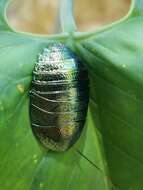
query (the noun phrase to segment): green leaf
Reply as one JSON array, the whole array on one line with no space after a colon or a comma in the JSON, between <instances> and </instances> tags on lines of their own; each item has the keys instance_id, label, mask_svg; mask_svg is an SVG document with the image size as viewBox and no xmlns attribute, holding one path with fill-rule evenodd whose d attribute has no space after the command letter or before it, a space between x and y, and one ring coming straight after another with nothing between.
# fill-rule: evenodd
<instances>
[{"instance_id":1,"label":"green leaf","mask_svg":"<svg viewBox=\"0 0 143 190\"><path fill-rule=\"evenodd\" d=\"M90 127L86 127L82 137L76 148L72 148L68 153L58 154L42 151L34 138L30 128L29 119L28 107L29 102L28 93L31 80L32 71L38 54L41 48L45 47L48 42L44 43L41 41L36 41L17 34L1 33L0 38L2 44L0 48L1 65L0 70L0 85L1 89L0 100L0 122L1 148L0 155L1 159L0 166L1 170L0 175L0 185L2 185L4 190L13 188L14 190L37 189L47 189L47 187L55 190L61 189L63 186L68 189L79 189L80 187L83 189L94 188L93 181L96 185L98 179L99 186L100 186L104 189L108 189L108 185L106 183L107 179L105 178L103 162L101 158L101 154L98 143L97 135L89 115L87 123ZM94 162L104 171L101 171L94 166L79 154L76 149L80 150L85 155L94 163ZM94 149L96 150L96 154L94 153ZM90 141L88 138L89 135Z\"/></svg>"},{"instance_id":2,"label":"green leaf","mask_svg":"<svg viewBox=\"0 0 143 190\"><path fill-rule=\"evenodd\" d=\"M143 175L143 157L142 148L143 144L142 131L143 121L142 117L143 113L143 94L142 90L143 80L143 67L142 63L143 57L143 34L143 15L142 17L143 9L143 0L132 0L132 5L128 15L119 21L107 26L96 32L84 33L75 32L74 20L71 21L71 25L69 25L69 18L73 19L71 15L66 19L65 15L68 11L63 12L65 19L62 16L62 24L65 34L61 34L43 37L41 36L17 32L12 29L8 25L5 18L5 8L8 1L2 0L0 2L0 88L1 90L0 97L0 185L3 190L63 190L89 190L109 190L113 189L122 190L142 190L143 184L141 176ZM87 121L81 137L77 143L68 151L64 153L55 153L43 150L39 146L34 137L31 131L29 120L29 101L28 92L30 87L32 71L38 54L42 48L46 46L49 42L56 40L61 41L69 46L81 56L85 62L89 71L90 83L90 100ZM67 8L72 7L67 4Z\"/></svg>"},{"instance_id":3,"label":"green leaf","mask_svg":"<svg viewBox=\"0 0 143 190\"><path fill-rule=\"evenodd\" d=\"M10 30L9 31L11 30L9 25L8 24L5 18L6 18L6 8L9 2L9 0L1 0L0 3L0 31L5 30L6 31Z\"/></svg>"},{"instance_id":4,"label":"green leaf","mask_svg":"<svg viewBox=\"0 0 143 190\"><path fill-rule=\"evenodd\" d=\"M143 66L142 62L143 58L143 43L142 45L143 37L142 35L143 31L143 19L140 5L143 4L143 1L137 1L133 4L137 6L133 8L133 14L128 15L124 21L107 28L100 32L89 36L88 38L80 40L77 44L77 49L79 53L88 63L89 73L90 71L91 85L91 94L90 96L92 100L91 111L93 119L95 115L94 107L97 103L100 122L100 127L99 129L102 135L108 165L112 180L117 189L124 190L134 189L135 190L141 190L143 187L143 180L139 177L143 175L143 155L142 151L143 143L143 93L142 89L143 81ZM95 124L96 126L96 120L94 120Z\"/></svg>"},{"instance_id":5,"label":"green leaf","mask_svg":"<svg viewBox=\"0 0 143 190\"><path fill-rule=\"evenodd\" d=\"M31 78L32 72L37 56L41 49L47 45L52 40L60 40L66 44L68 40L67 35L59 35L47 37L37 37L20 33L4 31L0 33L0 59L1 57L0 66L0 86L1 90L0 97L0 135L1 139L0 154L1 159L0 166L0 184L4 190L14 189L12 190L29 190L48 189L59 190L65 187L65 189L89 189L87 188L95 189L96 184L102 189L108 190L109 189L107 173L105 173L104 162L102 158L102 153L100 149L100 143L98 139L99 134L96 134L94 126L90 117L90 111L87 122L87 126L79 142L68 152L61 154L57 154L43 151L39 146L31 131L29 120L29 100L28 93L31 82ZM90 160L90 162L78 153L77 150L81 152ZM92 163L96 163L95 167Z\"/></svg>"}]
</instances>

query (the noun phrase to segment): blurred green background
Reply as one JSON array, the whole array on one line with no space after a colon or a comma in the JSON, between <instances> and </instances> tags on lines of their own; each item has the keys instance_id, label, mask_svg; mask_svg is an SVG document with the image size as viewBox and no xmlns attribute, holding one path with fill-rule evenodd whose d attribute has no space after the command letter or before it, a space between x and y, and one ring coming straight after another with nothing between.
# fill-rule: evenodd
<instances>
[{"instance_id":1,"label":"blurred green background","mask_svg":"<svg viewBox=\"0 0 143 190\"><path fill-rule=\"evenodd\" d=\"M55 28L54 24L56 21L58 13L58 5L60 1L61 0L13 0L8 8L7 13L8 19L11 26L18 30L35 33L44 34L51 34L55 32ZM107 24L119 19L124 16L128 12L131 2L131 0L74 0L74 13L78 28L79 31L88 31L99 28L102 24L103 25Z\"/></svg>"}]
</instances>

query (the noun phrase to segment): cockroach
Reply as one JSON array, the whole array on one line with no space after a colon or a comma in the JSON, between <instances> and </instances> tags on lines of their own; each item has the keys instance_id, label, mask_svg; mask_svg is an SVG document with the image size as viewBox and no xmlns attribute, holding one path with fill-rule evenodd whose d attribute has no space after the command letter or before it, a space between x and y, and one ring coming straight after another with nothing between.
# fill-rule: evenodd
<instances>
[{"instance_id":1,"label":"cockroach","mask_svg":"<svg viewBox=\"0 0 143 190\"><path fill-rule=\"evenodd\" d=\"M87 113L89 97L89 86L88 73L86 68L84 64L75 53L62 43L58 42L52 42L42 49L41 53L39 54L33 71L31 88L30 91L30 117L31 125L33 133L42 146L53 151L59 152L68 150L77 141L80 136L85 123Z\"/></svg>"}]
</instances>

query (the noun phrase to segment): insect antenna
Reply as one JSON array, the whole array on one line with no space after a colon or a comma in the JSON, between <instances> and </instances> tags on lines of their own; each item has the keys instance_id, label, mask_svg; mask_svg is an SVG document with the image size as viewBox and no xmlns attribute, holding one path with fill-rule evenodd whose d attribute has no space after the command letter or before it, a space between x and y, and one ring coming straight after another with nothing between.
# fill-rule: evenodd
<instances>
[{"instance_id":1,"label":"insect antenna","mask_svg":"<svg viewBox=\"0 0 143 190\"><path fill-rule=\"evenodd\" d=\"M81 156L86 160L93 166L98 170L103 173L105 172L94 163L90 160L86 157L88 156L85 156L82 152L77 149L75 149L77 153Z\"/></svg>"},{"instance_id":2,"label":"insect antenna","mask_svg":"<svg viewBox=\"0 0 143 190\"><path fill-rule=\"evenodd\" d=\"M109 176L106 175L104 171L100 168L86 156L79 150L76 148L75 147L75 151L81 156L83 157L81 158L83 158L87 161L98 170L105 176L111 185L112 186L112 190L118 190L116 186L114 185L109 177Z\"/></svg>"}]
</instances>

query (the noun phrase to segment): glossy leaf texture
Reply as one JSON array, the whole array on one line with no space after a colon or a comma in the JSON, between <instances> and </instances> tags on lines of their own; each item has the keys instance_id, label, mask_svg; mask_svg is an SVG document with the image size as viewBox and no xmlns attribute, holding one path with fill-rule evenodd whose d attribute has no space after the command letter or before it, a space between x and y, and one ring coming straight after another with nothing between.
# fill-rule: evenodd
<instances>
[{"instance_id":1,"label":"glossy leaf texture","mask_svg":"<svg viewBox=\"0 0 143 190\"><path fill-rule=\"evenodd\" d=\"M143 0L132 1L132 5L129 13L125 18L96 32L86 33L73 32L73 35L68 33L70 26L68 25L67 33L42 37L18 32L14 31L10 28L5 20L5 12L6 0L1 0L0 4L0 106L0 186L5 190L62 190L89 190L113 190L142 190L143 186L142 178L143 172L143 154L142 152L143 140L142 136L143 132L142 125L143 127L143 94L142 90L143 80L143 67L142 63L143 57L143 34L143 11L141 7ZM43 150L37 143L31 131L29 121L29 101L28 92L30 87L32 71L34 66L37 55L42 48L48 43L55 40L61 41L66 44L74 50L85 62L89 72L90 84L90 102L86 125L81 137L74 147L67 152L63 153L55 153ZM66 32L66 23L64 29Z\"/></svg>"}]
</instances>

